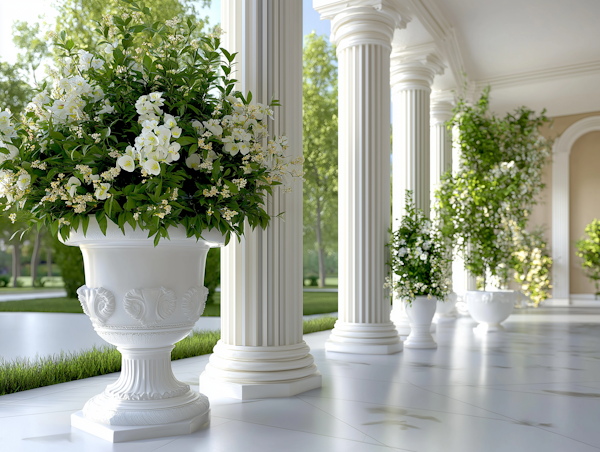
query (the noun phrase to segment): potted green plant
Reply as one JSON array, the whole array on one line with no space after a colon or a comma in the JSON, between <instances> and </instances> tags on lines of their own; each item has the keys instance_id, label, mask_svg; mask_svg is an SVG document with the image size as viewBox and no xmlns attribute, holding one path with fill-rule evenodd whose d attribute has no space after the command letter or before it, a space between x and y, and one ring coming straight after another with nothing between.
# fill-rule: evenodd
<instances>
[{"instance_id":1,"label":"potted green plant","mask_svg":"<svg viewBox=\"0 0 600 452\"><path fill-rule=\"evenodd\" d=\"M421 209L416 209L411 191L407 191L405 199L405 214L398 229L393 231L390 244L390 264L391 273L386 282L386 287L391 288L397 298L403 300L412 330L403 345L408 348L437 348L430 331L432 319L436 311L437 301L444 301L451 290L450 271L451 257L439 229L424 214Z\"/></svg>"},{"instance_id":2,"label":"potted green plant","mask_svg":"<svg viewBox=\"0 0 600 452\"><path fill-rule=\"evenodd\" d=\"M596 298L600 293L600 222L598 219L594 219L591 223L586 226L585 231L587 238L584 235L576 244L577 252L577 256L582 259L582 268L590 280L594 282L596 291L595 296Z\"/></svg>"},{"instance_id":3,"label":"potted green plant","mask_svg":"<svg viewBox=\"0 0 600 452\"><path fill-rule=\"evenodd\" d=\"M491 331L501 329L500 323L508 317L513 310L515 297L513 292L504 290L508 281L510 262L515 249L515 234L525 229L532 208L543 185L541 181L542 169L550 153L550 142L544 139L538 129L549 121L544 114L538 115L523 106L502 118L489 113L489 87L474 106L460 99L449 125L457 131L456 144L460 150L459 168L457 172L443 175L441 185L437 192L437 215L440 220L442 233L450 242L456 244L464 259L466 268L478 278L478 291L467 291L466 298L471 316L480 323L479 331Z\"/></svg>"},{"instance_id":4,"label":"potted green plant","mask_svg":"<svg viewBox=\"0 0 600 452\"><path fill-rule=\"evenodd\" d=\"M145 428L144 437L189 433L209 420L208 399L174 377L169 357L174 343L187 336L204 310L208 292L203 283L207 251L244 232L244 224L265 227L271 219L263 208L267 195L301 174L287 156L286 136L269 137L267 121L273 118L273 105L252 104L252 97L235 91L231 75L234 56L221 47L218 35L194 39L194 20L155 21L149 9L132 1L124 0L128 5L116 15L104 18L98 26L100 52L94 53L77 48L64 31L55 40L59 66L41 86L22 116L15 119L8 110L0 113L0 205L14 221L21 218L33 226L44 225L68 245L79 246L83 252L86 284L77 290L82 306L100 336L120 349L123 361L120 380L87 402L82 413L75 413L72 424L95 433L99 424ZM148 427L166 424L161 430Z\"/></svg>"}]
</instances>

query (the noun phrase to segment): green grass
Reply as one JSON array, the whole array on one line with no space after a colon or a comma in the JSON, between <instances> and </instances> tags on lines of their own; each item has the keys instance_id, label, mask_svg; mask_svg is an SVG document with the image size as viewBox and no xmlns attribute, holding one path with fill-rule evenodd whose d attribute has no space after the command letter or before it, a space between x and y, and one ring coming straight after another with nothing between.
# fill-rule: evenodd
<instances>
[{"instance_id":1,"label":"green grass","mask_svg":"<svg viewBox=\"0 0 600 452\"><path fill-rule=\"evenodd\" d=\"M306 315L319 314L335 312L338 310L338 292L303 292L303 314Z\"/></svg>"},{"instance_id":2,"label":"green grass","mask_svg":"<svg viewBox=\"0 0 600 452\"><path fill-rule=\"evenodd\" d=\"M40 299L0 302L0 312L50 312L73 313L83 313L82 309L78 300L70 298L51 298L47 299ZM337 299L337 293L333 292L304 292L303 305L303 315L321 314L334 312L338 310ZM220 293L216 292L213 296L214 303L207 305L203 316L220 316Z\"/></svg>"},{"instance_id":3,"label":"green grass","mask_svg":"<svg viewBox=\"0 0 600 452\"><path fill-rule=\"evenodd\" d=\"M65 353L36 360L20 359L8 362L0 361L0 396L3 395L76 380L117 372L121 371L121 355L114 346L106 346L76 353ZM182 359L212 353L213 348L220 338L220 332L212 331L194 331L192 336L186 338L176 344L172 354L172 360ZM303 328L304 334L331 329L336 319L331 317L325 317L304 322Z\"/></svg>"}]
</instances>

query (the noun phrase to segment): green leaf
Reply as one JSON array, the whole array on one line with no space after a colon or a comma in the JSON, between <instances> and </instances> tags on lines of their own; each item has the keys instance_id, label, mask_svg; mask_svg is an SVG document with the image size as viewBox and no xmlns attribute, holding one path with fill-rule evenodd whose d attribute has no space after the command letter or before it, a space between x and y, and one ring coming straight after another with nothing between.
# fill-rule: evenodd
<instances>
[{"instance_id":1,"label":"green leaf","mask_svg":"<svg viewBox=\"0 0 600 452\"><path fill-rule=\"evenodd\" d=\"M192 137L187 136L183 136L176 140L177 144L178 142L181 146L185 146L194 143L198 144L197 143L198 140Z\"/></svg>"},{"instance_id":2,"label":"green leaf","mask_svg":"<svg viewBox=\"0 0 600 452\"><path fill-rule=\"evenodd\" d=\"M106 215L104 211L99 211L97 212L96 212L95 216L98 222L100 228L103 234L106 235L107 227L107 219Z\"/></svg>"},{"instance_id":3,"label":"green leaf","mask_svg":"<svg viewBox=\"0 0 600 452\"><path fill-rule=\"evenodd\" d=\"M89 224L90 219L89 215L85 215L81 217L82 227L84 235L85 236L87 232Z\"/></svg>"}]
</instances>

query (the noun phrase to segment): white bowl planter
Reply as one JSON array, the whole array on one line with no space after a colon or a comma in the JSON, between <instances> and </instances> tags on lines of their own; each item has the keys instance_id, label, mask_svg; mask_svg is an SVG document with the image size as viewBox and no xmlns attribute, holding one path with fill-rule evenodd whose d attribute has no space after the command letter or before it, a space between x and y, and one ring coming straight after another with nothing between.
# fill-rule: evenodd
<instances>
[{"instance_id":1,"label":"white bowl planter","mask_svg":"<svg viewBox=\"0 0 600 452\"><path fill-rule=\"evenodd\" d=\"M501 331L505 329L499 324L509 317L513 311L516 297L514 291L504 290L497 291L467 291L465 295L465 299L470 314L473 319L480 324L473 330L484 333L495 331Z\"/></svg>"},{"instance_id":2,"label":"white bowl planter","mask_svg":"<svg viewBox=\"0 0 600 452\"><path fill-rule=\"evenodd\" d=\"M115 442L154 437L186 434L198 429L209 421L209 403L207 397L195 391L175 378L171 369L171 354L174 344L188 335L203 312L208 293L203 284L206 258L209 248L224 243L223 235L210 231L205 237L206 241L187 238L184 226L169 229L170 240L163 239L156 247L146 231L139 229L134 230L126 223L125 234L113 223L109 222L106 236L101 232L96 220L92 219L85 237L81 229L72 233L64 244L81 247L84 260L86 285L78 289L79 299L85 313L89 316L96 331L104 340L116 346L122 355L122 368L120 378L86 403L82 412L72 415L72 425ZM111 426L124 426L132 428L115 428Z\"/></svg>"},{"instance_id":3,"label":"white bowl planter","mask_svg":"<svg viewBox=\"0 0 600 452\"><path fill-rule=\"evenodd\" d=\"M428 349L433 348L437 348L437 344L432 337L431 332L432 319L436 311L437 301L436 297L429 298L425 296L417 296L411 304L406 303L405 306L411 329L410 334L404 343L404 348Z\"/></svg>"},{"instance_id":4,"label":"white bowl planter","mask_svg":"<svg viewBox=\"0 0 600 452\"><path fill-rule=\"evenodd\" d=\"M456 293L452 292L447 297L446 301L442 301L438 300L437 303L436 313L434 318L434 322L444 320L452 320L457 317L456 304L458 297Z\"/></svg>"}]
</instances>

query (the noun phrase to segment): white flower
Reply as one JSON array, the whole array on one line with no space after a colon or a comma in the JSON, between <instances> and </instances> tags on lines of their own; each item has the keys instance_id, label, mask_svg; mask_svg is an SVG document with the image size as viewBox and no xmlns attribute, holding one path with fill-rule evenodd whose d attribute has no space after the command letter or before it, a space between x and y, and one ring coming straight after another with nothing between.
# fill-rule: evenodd
<instances>
[{"instance_id":1,"label":"white flower","mask_svg":"<svg viewBox=\"0 0 600 452\"><path fill-rule=\"evenodd\" d=\"M230 142L226 142L224 147L224 151L234 156L240 151L240 147L239 143Z\"/></svg>"},{"instance_id":2,"label":"white flower","mask_svg":"<svg viewBox=\"0 0 600 452\"><path fill-rule=\"evenodd\" d=\"M17 185L20 190L23 191L30 185L31 180L31 176L28 174L21 174L18 179L17 181Z\"/></svg>"},{"instance_id":3,"label":"white flower","mask_svg":"<svg viewBox=\"0 0 600 452\"><path fill-rule=\"evenodd\" d=\"M401 257L405 256L407 253L408 252L407 248L403 247L398 250L398 255Z\"/></svg>"},{"instance_id":4,"label":"white flower","mask_svg":"<svg viewBox=\"0 0 600 452\"><path fill-rule=\"evenodd\" d=\"M178 138L181 136L182 130L180 127L174 126L171 131L173 138L177 139Z\"/></svg>"},{"instance_id":5,"label":"white flower","mask_svg":"<svg viewBox=\"0 0 600 452\"><path fill-rule=\"evenodd\" d=\"M81 182L77 177L71 176L66 185L66 187L68 190L71 197L74 197L77 189L77 187L81 186Z\"/></svg>"},{"instance_id":6,"label":"white flower","mask_svg":"<svg viewBox=\"0 0 600 452\"><path fill-rule=\"evenodd\" d=\"M187 158L185 162L188 167L195 170L199 170L200 162L200 158L199 154L193 153L195 154L192 154Z\"/></svg>"},{"instance_id":7,"label":"white flower","mask_svg":"<svg viewBox=\"0 0 600 452\"><path fill-rule=\"evenodd\" d=\"M109 183L100 183L95 186L97 187L94 196L99 200L103 200L108 199L109 195L108 191L111 187Z\"/></svg>"},{"instance_id":8,"label":"white flower","mask_svg":"<svg viewBox=\"0 0 600 452\"><path fill-rule=\"evenodd\" d=\"M135 163L133 159L130 155L123 155L117 160L117 164L124 170L129 172L133 172L135 168Z\"/></svg>"},{"instance_id":9,"label":"white flower","mask_svg":"<svg viewBox=\"0 0 600 452\"><path fill-rule=\"evenodd\" d=\"M93 54L84 50L79 50L78 55L79 53L79 68L83 71L85 71L89 69L93 58Z\"/></svg>"},{"instance_id":10,"label":"white flower","mask_svg":"<svg viewBox=\"0 0 600 452\"><path fill-rule=\"evenodd\" d=\"M172 115L166 114L164 116L164 125L170 129L177 126L177 123L175 119Z\"/></svg>"},{"instance_id":11,"label":"white flower","mask_svg":"<svg viewBox=\"0 0 600 452\"><path fill-rule=\"evenodd\" d=\"M426 261L427 259L427 254L424 253L419 256L422 261Z\"/></svg>"},{"instance_id":12,"label":"white flower","mask_svg":"<svg viewBox=\"0 0 600 452\"><path fill-rule=\"evenodd\" d=\"M153 159L150 159L146 161L144 165L144 169L150 174L155 175L159 175L161 170L160 165L157 161Z\"/></svg>"},{"instance_id":13,"label":"white flower","mask_svg":"<svg viewBox=\"0 0 600 452\"><path fill-rule=\"evenodd\" d=\"M217 120L211 119L211 120L203 122L204 127L210 131L213 135L218 136L222 135L223 131L222 127L219 125Z\"/></svg>"}]
</instances>

